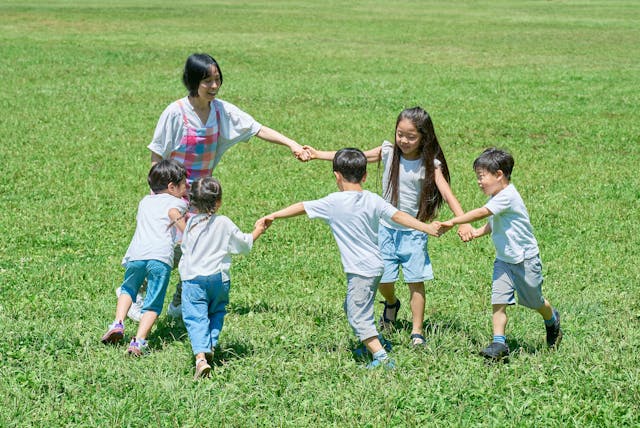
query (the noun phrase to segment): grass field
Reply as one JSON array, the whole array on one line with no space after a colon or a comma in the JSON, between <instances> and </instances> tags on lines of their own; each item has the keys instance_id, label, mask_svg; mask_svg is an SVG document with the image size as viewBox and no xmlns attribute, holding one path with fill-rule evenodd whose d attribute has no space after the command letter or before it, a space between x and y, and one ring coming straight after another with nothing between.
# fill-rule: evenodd
<instances>
[{"instance_id":1,"label":"grass field","mask_svg":"<svg viewBox=\"0 0 640 428\"><path fill-rule=\"evenodd\" d=\"M0 426L582 426L638 426L640 422L640 237L640 108L640 5L635 1L321 1L53 1L5 0L0 5L0 169L0 231L4 239L0 251ZM427 285L426 327L430 344L424 353L410 349L408 304L401 311L397 332L391 334L397 371L362 371L349 350L356 344L342 311L345 283L335 244L326 225L302 217L277 223L257 242L251 254L234 260L230 306L212 380L192 382L193 362L184 327L162 315L150 338L152 354L139 360L126 358L125 347L105 347L98 341L115 313L115 290L122 278L121 259L134 231L137 202L145 194L150 155L147 147L162 109L185 93L180 80L184 58L196 51L210 52L220 63L225 78L220 97L303 144L327 150L352 145L366 150L392 138L396 115L404 108L420 104L431 113L451 171L453 189L466 210L485 203L470 165L485 147L496 145L510 149L516 160L513 180L527 204L541 249L547 298L561 311L565 338L557 353L545 349L543 325L537 313L517 307L509 311L508 341L513 353L509 364L488 365L476 354L491 338L490 282L494 250L488 237L464 245L453 232L429 243L436 279ZM318 198L336 189L328 162L298 163L285 149L254 139L229 151L216 171L226 193L222 212L247 231L258 217L296 201ZM379 192L379 171L372 164L367 189ZM407 304L408 290L399 283L399 297ZM135 323L128 323L127 337L135 332ZM450 218L446 207L438 218Z\"/></svg>"}]
</instances>

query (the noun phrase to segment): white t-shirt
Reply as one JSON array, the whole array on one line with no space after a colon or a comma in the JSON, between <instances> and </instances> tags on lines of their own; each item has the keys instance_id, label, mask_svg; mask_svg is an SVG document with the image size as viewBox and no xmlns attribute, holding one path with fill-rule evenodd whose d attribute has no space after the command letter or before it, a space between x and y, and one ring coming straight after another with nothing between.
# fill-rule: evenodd
<instances>
[{"instance_id":1,"label":"white t-shirt","mask_svg":"<svg viewBox=\"0 0 640 428\"><path fill-rule=\"evenodd\" d=\"M425 174L425 168L421 159L412 160L408 160L401 156L400 159L398 183L398 208L416 218L418 213L420 197ZM389 186L389 176L391 168L393 156L393 144L385 140L382 145L381 158L384 168L382 180L382 194L387 201L391 202L391 194L387 195L387 190ZM387 227L398 230L412 230L395 222L382 220L382 224ZM435 158L434 163L435 168L440 168L441 162Z\"/></svg>"},{"instance_id":2,"label":"white t-shirt","mask_svg":"<svg viewBox=\"0 0 640 428\"><path fill-rule=\"evenodd\" d=\"M331 229L340 251L344 272L370 277L382 275L384 268L378 245L378 232L379 222L381 218L389 220L398 210L379 196L363 189L363 191L350 191L336 192L318 200L302 202L309 218L319 218L325 221Z\"/></svg>"},{"instance_id":3,"label":"white t-shirt","mask_svg":"<svg viewBox=\"0 0 640 428\"><path fill-rule=\"evenodd\" d=\"M220 120L217 124L219 132L213 170L226 150L237 143L249 140L254 135L263 127L255 119L232 104L215 98L211 103L211 111L206 124L207 128L216 126L217 117L216 108L220 115ZM151 151L159 155L164 159L169 159L172 152L180 146L182 139L185 134L183 112L176 100L166 108L161 115L157 124L152 141L148 146ZM187 96L180 100L182 104L190 127L198 129L205 127L190 103Z\"/></svg>"},{"instance_id":4,"label":"white t-shirt","mask_svg":"<svg viewBox=\"0 0 640 428\"><path fill-rule=\"evenodd\" d=\"M253 244L253 237L251 233L243 233L228 217L220 215L213 215L207 220L205 214L198 214L188 219L181 245L182 255L179 265L179 272L182 280L188 280L200 276L209 276L221 272L223 281L230 281L229 271L231 264L231 254L248 254Z\"/></svg>"},{"instance_id":5,"label":"white t-shirt","mask_svg":"<svg viewBox=\"0 0 640 428\"><path fill-rule=\"evenodd\" d=\"M540 254L537 241L533 234L533 229L523 200L513 184L510 184L490 199L484 206L494 214L488 218L492 230L491 234L496 250L496 258L508 263L516 264Z\"/></svg>"},{"instance_id":6,"label":"white t-shirt","mask_svg":"<svg viewBox=\"0 0 640 428\"><path fill-rule=\"evenodd\" d=\"M173 267L174 248L176 235L176 227L169 227L171 220L168 215L170 210L174 208L183 214L187 209L187 203L183 200L166 193L146 195L139 203L136 221L137 225L133 238L122 261L123 266L129 261L144 260L159 260Z\"/></svg>"}]
</instances>

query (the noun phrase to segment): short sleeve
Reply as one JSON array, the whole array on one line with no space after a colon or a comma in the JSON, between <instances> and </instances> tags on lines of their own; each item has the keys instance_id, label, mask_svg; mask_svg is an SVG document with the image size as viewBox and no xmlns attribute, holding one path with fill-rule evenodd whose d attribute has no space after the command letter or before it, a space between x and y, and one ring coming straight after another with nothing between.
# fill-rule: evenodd
<instances>
[{"instance_id":1,"label":"short sleeve","mask_svg":"<svg viewBox=\"0 0 640 428\"><path fill-rule=\"evenodd\" d=\"M259 132L262 126L260 123L255 120L252 116L236 107L235 105L221 100L217 100L217 108L219 108L220 118L220 131L219 138L224 143L234 144L239 142L246 141Z\"/></svg>"},{"instance_id":2,"label":"short sleeve","mask_svg":"<svg viewBox=\"0 0 640 428\"><path fill-rule=\"evenodd\" d=\"M498 215L509 208L510 204L510 200L506 191L502 191L490 199L484 206L494 215Z\"/></svg>"},{"instance_id":3,"label":"short sleeve","mask_svg":"<svg viewBox=\"0 0 640 428\"><path fill-rule=\"evenodd\" d=\"M183 134L183 119L179 108L176 101L165 109L158 120L151 143L147 146L152 152L159 155L164 159L168 159L173 151L181 141Z\"/></svg>"},{"instance_id":4,"label":"short sleeve","mask_svg":"<svg viewBox=\"0 0 640 428\"><path fill-rule=\"evenodd\" d=\"M332 194L325 197L317 200L309 201L304 201L303 204L305 211L310 219L318 218L323 220L328 221L331 211L331 198Z\"/></svg>"}]
</instances>

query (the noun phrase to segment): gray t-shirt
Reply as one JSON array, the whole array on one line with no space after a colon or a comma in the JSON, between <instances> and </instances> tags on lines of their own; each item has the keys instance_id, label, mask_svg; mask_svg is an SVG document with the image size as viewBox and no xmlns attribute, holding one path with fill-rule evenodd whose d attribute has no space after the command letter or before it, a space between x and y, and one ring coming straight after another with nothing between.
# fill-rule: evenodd
<instances>
[{"instance_id":1,"label":"gray t-shirt","mask_svg":"<svg viewBox=\"0 0 640 428\"><path fill-rule=\"evenodd\" d=\"M493 214L488 218L492 230L491 234L496 250L496 258L508 263L516 264L540 254L536 238L534 236L528 213L523 200L513 184L511 184L489 199L485 206Z\"/></svg>"},{"instance_id":2,"label":"gray t-shirt","mask_svg":"<svg viewBox=\"0 0 640 428\"><path fill-rule=\"evenodd\" d=\"M398 210L379 196L363 189L363 191L348 191L336 192L318 200L302 202L308 217L312 219L317 218L324 220L330 227L340 251L344 272L370 277L380 276L383 272L384 268L378 245L378 231L380 219L389 220Z\"/></svg>"}]
</instances>

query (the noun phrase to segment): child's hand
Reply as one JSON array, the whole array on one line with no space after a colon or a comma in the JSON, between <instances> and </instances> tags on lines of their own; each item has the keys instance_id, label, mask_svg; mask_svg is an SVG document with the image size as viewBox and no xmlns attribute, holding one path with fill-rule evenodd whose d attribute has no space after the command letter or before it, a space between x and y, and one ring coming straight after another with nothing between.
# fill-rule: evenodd
<instances>
[{"instance_id":1,"label":"child's hand","mask_svg":"<svg viewBox=\"0 0 640 428\"><path fill-rule=\"evenodd\" d=\"M304 145L303 148L308 154L310 160L317 159L317 150L314 148L308 145Z\"/></svg>"},{"instance_id":2,"label":"child's hand","mask_svg":"<svg viewBox=\"0 0 640 428\"><path fill-rule=\"evenodd\" d=\"M448 228L443 228L441 223L437 221L433 221L433 222L426 225L426 232L431 235L436 237L440 237L441 236L449 230Z\"/></svg>"},{"instance_id":3,"label":"child's hand","mask_svg":"<svg viewBox=\"0 0 640 428\"><path fill-rule=\"evenodd\" d=\"M458 235L463 242L470 242L474 237L474 231L473 227L469 224L463 224L459 226L458 231Z\"/></svg>"},{"instance_id":4,"label":"child's hand","mask_svg":"<svg viewBox=\"0 0 640 428\"><path fill-rule=\"evenodd\" d=\"M292 152L296 158L297 159L303 162L306 162L312 159L309 153L304 147L297 144L297 145L291 148Z\"/></svg>"}]
</instances>

